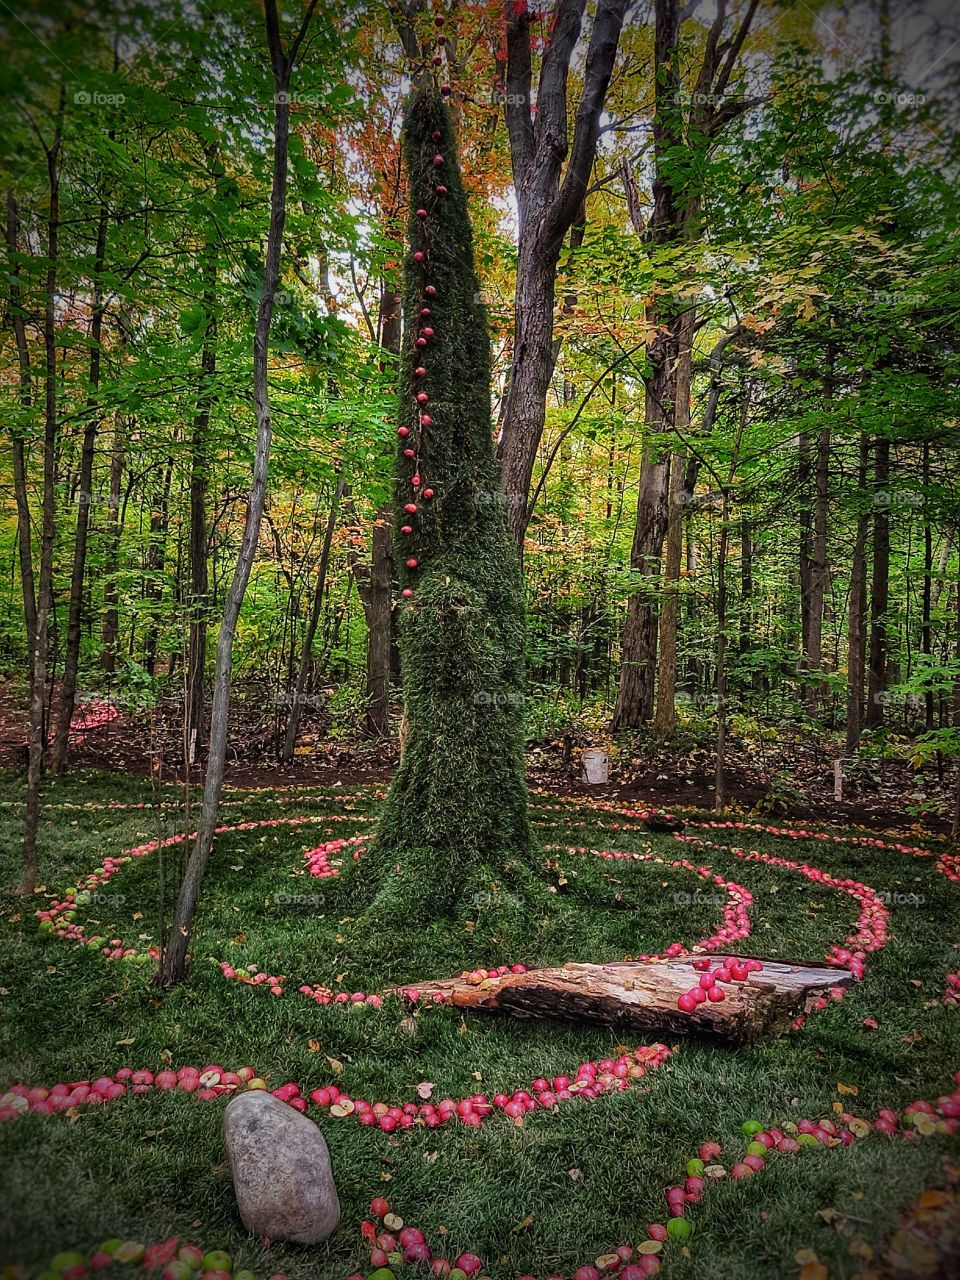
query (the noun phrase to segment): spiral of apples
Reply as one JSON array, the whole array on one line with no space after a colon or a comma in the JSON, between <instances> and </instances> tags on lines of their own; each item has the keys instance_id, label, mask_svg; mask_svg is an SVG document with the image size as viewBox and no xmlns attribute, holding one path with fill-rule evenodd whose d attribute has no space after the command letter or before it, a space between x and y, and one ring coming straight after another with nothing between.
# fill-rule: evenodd
<instances>
[{"instance_id":1,"label":"spiral of apples","mask_svg":"<svg viewBox=\"0 0 960 1280\"><path fill-rule=\"evenodd\" d=\"M597 1280L605 1274L624 1280L655 1274L668 1246L692 1235L691 1213L713 1183L727 1179L744 1180L762 1173L769 1159L848 1144L875 1134L915 1139L955 1131L960 1120L960 1087L949 1095L910 1104L902 1114L881 1110L872 1121L845 1111L838 1116L765 1127L755 1120L745 1121L746 1151L727 1165L717 1144L706 1140L681 1181L666 1190L667 1223L650 1223L642 1241L622 1244L577 1269L572 1280ZM541 1078L511 1092L399 1105L354 1098L332 1083L308 1090L291 1081L272 1089L276 1096L302 1113L315 1106L329 1116L390 1132L421 1126L475 1127L498 1114L520 1126L528 1114L579 1100L592 1101L629 1087L668 1060L670 1048L655 1043L611 1059L579 1064L569 1075ZM30 1113L51 1114L102 1105L125 1096L177 1089L211 1102L242 1089L269 1088L266 1079L247 1066L233 1071L213 1064L156 1070L121 1067L112 1075L45 1086L16 1084L0 1097L0 1121ZM691 1008L704 999L722 998L723 984L747 981L759 963L729 954L750 933L751 894L744 886L687 857L665 859L651 853L559 846L565 853L611 860L650 862L689 872L722 888L727 898L715 933L690 943L672 941L656 958L696 953L697 984L689 994ZM850 936L828 949L827 960L863 978L867 956L885 945L889 913L877 893L867 884L769 853L735 847L723 850L746 863L757 862L797 874L854 900L860 910ZM167 1241L150 1246L115 1240L92 1255L60 1254L51 1265L49 1279L78 1280L90 1271L108 1267L115 1272L145 1259L162 1270L162 1280L253 1280L250 1272L229 1272L230 1260L215 1268L196 1246ZM88 936L75 916L86 895L99 888L133 860L193 838L179 833L108 857L86 877L37 914L41 931L97 952L108 960L147 963L156 955L113 939ZM408 1225L379 1197L371 1206L371 1219L360 1226L373 1268L422 1263L437 1279L468 1280L483 1269L481 1258L467 1251L451 1261L435 1255L422 1231ZM935 870L953 882L960 880L960 858L898 840L729 821L690 819L672 838L690 851L720 847L693 831L731 830L884 849L934 861ZM336 878L346 859L360 860L367 836L323 841L304 855L308 873L318 878ZM560 800L543 807L568 817L574 804L610 818L610 830L625 830L656 812L602 801ZM369 820L355 813L340 813L266 819L221 826L219 833ZM378 1009L384 998L375 994L336 992L321 983L302 982L298 992L317 1003ZM283 996L288 979L250 965L245 970L220 961L223 976ZM960 1004L960 976L949 974L944 1002ZM478 980L524 966L502 965L467 976Z\"/></svg>"},{"instance_id":2,"label":"spiral of apples","mask_svg":"<svg viewBox=\"0 0 960 1280\"><path fill-rule=\"evenodd\" d=\"M676 1182L664 1189L665 1221L649 1223L635 1243L623 1242L573 1271L573 1280L639 1280L657 1273L671 1245L685 1243L695 1235L696 1207L713 1186L726 1180L747 1181L762 1175L770 1161L788 1157L823 1158L820 1153L867 1139L917 1141L931 1136L954 1134L960 1126L960 1074L954 1074L954 1090L933 1100L916 1100L900 1112L882 1108L872 1120L844 1110L837 1116L765 1126L755 1119L745 1120L740 1127L746 1141L745 1150L726 1162L720 1143L705 1139ZM103 1243L90 1254L74 1251L57 1253L40 1280L82 1280L95 1270L108 1269L114 1275L161 1271L161 1280L258 1280L249 1270L231 1270L232 1258L222 1250L205 1252L195 1244L183 1244L175 1237L150 1245L118 1238ZM359 1232L374 1272L367 1280L385 1280L393 1271L383 1270L409 1264L437 1280L484 1280L482 1257L467 1250L450 1259L436 1253L422 1230L406 1223L385 1198L377 1196L369 1206L369 1217L361 1223ZM347 1280L365 1280L359 1270ZM566 1276L552 1275L545 1280L569 1280ZM286 1280L277 1273L268 1280ZM537 1280L524 1275L519 1280Z\"/></svg>"}]
</instances>

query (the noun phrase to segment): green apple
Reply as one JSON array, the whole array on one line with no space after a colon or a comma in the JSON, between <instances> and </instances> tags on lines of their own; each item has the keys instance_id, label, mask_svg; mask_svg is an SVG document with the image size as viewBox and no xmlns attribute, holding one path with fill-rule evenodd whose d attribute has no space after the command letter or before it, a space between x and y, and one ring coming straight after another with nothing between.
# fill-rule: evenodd
<instances>
[{"instance_id":1,"label":"green apple","mask_svg":"<svg viewBox=\"0 0 960 1280\"><path fill-rule=\"evenodd\" d=\"M191 1280L195 1273L193 1268L190 1263L180 1259L176 1259L167 1264L163 1273L166 1280Z\"/></svg>"},{"instance_id":2,"label":"green apple","mask_svg":"<svg viewBox=\"0 0 960 1280\"><path fill-rule=\"evenodd\" d=\"M231 1256L222 1250L213 1250L204 1255L201 1262L201 1267L203 1271L210 1271L215 1270L230 1271L232 1266Z\"/></svg>"},{"instance_id":3,"label":"green apple","mask_svg":"<svg viewBox=\"0 0 960 1280\"><path fill-rule=\"evenodd\" d=\"M70 1267L79 1266L84 1266L86 1262L86 1258L81 1254L77 1252L64 1251L59 1253L52 1258L50 1265L50 1270L57 1272L62 1272Z\"/></svg>"},{"instance_id":4,"label":"green apple","mask_svg":"<svg viewBox=\"0 0 960 1280\"><path fill-rule=\"evenodd\" d=\"M675 1217L669 1219L666 1226L667 1233L670 1239L677 1242L685 1240L691 1235L692 1229L691 1225L687 1219L682 1217Z\"/></svg>"},{"instance_id":5,"label":"green apple","mask_svg":"<svg viewBox=\"0 0 960 1280\"><path fill-rule=\"evenodd\" d=\"M146 1251L144 1245L138 1242L132 1241L125 1241L114 1251L113 1255L116 1260L125 1263L137 1263L143 1260Z\"/></svg>"}]
</instances>

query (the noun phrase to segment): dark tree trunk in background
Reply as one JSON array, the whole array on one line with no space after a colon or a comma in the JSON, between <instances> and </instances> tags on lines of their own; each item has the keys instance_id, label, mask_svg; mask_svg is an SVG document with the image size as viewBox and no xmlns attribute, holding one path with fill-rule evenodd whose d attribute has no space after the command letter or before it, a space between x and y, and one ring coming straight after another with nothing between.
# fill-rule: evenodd
<instances>
[{"instance_id":1,"label":"dark tree trunk in background","mask_svg":"<svg viewBox=\"0 0 960 1280\"><path fill-rule=\"evenodd\" d=\"M58 427L56 303L59 249L60 213L60 168L66 88L61 86L52 142L44 145L49 195L46 235L45 309L43 327L44 361L44 424L42 521L41 548L34 641L31 652L28 761L22 853L23 867L18 893L27 895L34 893L37 877L37 831L39 819L39 800L45 748L45 686L47 671L49 625L53 604L53 559L55 535L55 479Z\"/></svg>"},{"instance_id":2,"label":"dark tree trunk in background","mask_svg":"<svg viewBox=\"0 0 960 1280\"><path fill-rule=\"evenodd\" d=\"M667 519L661 611L659 621L659 647L654 732L661 738L670 738L676 725L677 654L678 649L680 572L683 548L683 523L686 510L686 455L678 448L671 454L669 469ZM674 427L684 437L690 422L690 404L695 313L692 309L683 316L678 338L677 365L674 390Z\"/></svg>"},{"instance_id":3,"label":"dark tree trunk in background","mask_svg":"<svg viewBox=\"0 0 960 1280\"><path fill-rule=\"evenodd\" d=\"M825 596L828 573L827 548L827 533L831 431L829 426L824 426L819 433L814 468L814 491L813 522L808 570L807 640L805 654L805 669L812 674L823 671L823 648L822 644ZM821 684L813 680L806 684L807 713L815 717L821 709Z\"/></svg>"},{"instance_id":4,"label":"dark tree trunk in background","mask_svg":"<svg viewBox=\"0 0 960 1280\"><path fill-rule=\"evenodd\" d=\"M212 231L204 250L202 307L206 318L201 353L201 372L199 393L191 440L189 496L190 519L189 530L189 629L186 678L185 733L187 764L192 765L202 753L204 730L204 682L209 602L207 493L209 482L208 440L217 368L217 299L218 265ZM207 152L211 164L218 164L218 153L213 149Z\"/></svg>"},{"instance_id":5,"label":"dark tree trunk in background","mask_svg":"<svg viewBox=\"0 0 960 1280\"><path fill-rule=\"evenodd\" d=\"M857 749L862 728L865 656L866 649L865 620L867 589L867 544L870 520L867 510L862 510L858 517L852 556L848 614L847 688L846 753L852 755ZM858 472L858 490L861 497L867 492L870 444L868 437L863 433L860 438Z\"/></svg>"},{"instance_id":6,"label":"dark tree trunk in background","mask_svg":"<svg viewBox=\"0 0 960 1280\"><path fill-rule=\"evenodd\" d=\"M652 372L646 383L644 439L631 563L637 587L628 600L623 635L621 672L611 726L615 730L639 727L653 715L658 632L658 602L661 559L667 526L669 467L663 455L669 446L656 438L657 432L668 436L676 429L677 379L685 345L682 334L690 318L686 305L656 303L648 308L647 321L654 334L646 353ZM742 104L722 101L758 4L751 0L738 28L729 39L721 40L726 11L721 4L707 36L688 121L684 119L679 57L681 13L678 0L655 0L655 108L652 127L653 163L653 210L645 225L628 163L623 172L628 208L635 230L655 247L676 243L695 235L702 194L691 186L688 160L678 165L678 154L690 150L684 127L700 149L709 151L711 138L744 109Z\"/></svg>"},{"instance_id":7,"label":"dark tree trunk in background","mask_svg":"<svg viewBox=\"0 0 960 1280\"><path fill-rule=\"evenodd\" d=\"M740 451L749 416L751 384L747 383L742 388L738 427L733 446L726 481L721 483L721 527L718 542L717 586L716 681L717 717L714 804L715 811L722 814L726 801L725 755L727 730L727 712L726 697L728 680L726 658L728 646L726 630L727 616L727 587L726 564L731 519L730 496L739 461Z\"/></svg>"},{"instance_id":8,"label":"dark tree trunk in background","mask_svg":"<svg viewBox=\"0 0 960 1280\"><path fill-rule=\"evenodd\" d=\"M740 520L741 578L740 620L738 650L740 658L750 653L753 622L753 546L751 524L746 512L742 512Z\"/></svg>"},{"instance_id":9,"label":"dark tree trunk in background","mask_svg":"<svg viewBox=\"0 0 960 1280\"><path fill-rule=\"evenodd\" d=\"M388 737L390 730L390 698L394 641L393 590L395 571L393 555L392 504L387 500L376 513L372 534L370 568L359 589L368 627L365 730L372 738ZM385 277L381 289L378 330L381 348L395 359L400 355L402 335L401 301L393 281ZM397 240L403 236L397 228Z\"/></svg>"},{"instance_id":10,"label":"dark tree trunk in background","mask_svg":"<svg viewBox=\"0 0 960 1280\"><path fill-rule=\"evenodd\" d=\"M371 567L362 595L368 626L368 639L366 673L367 703L365 713L365 731L373 737L386 737L390 731L390 699L393 635L393 588L394 570L391 508L385 506L376 513L371 542Z\"/></svg>"},{"instance_id":11,"label":"dark tree trunk in background","mask_svg":"<svg viewBox=\"0 0 960 1280\"><path fill-rule=\"evenodd\" d=\"M890 522L889 518L890 440L882 436L875 441L873 541L873 559L871 588L868 693L865 723L869 729L883 725L883 702L887 684L887 660L888 642L886 617L889 603Z\"/></svg>"},{"instance_id":12,"label":"dark tree trunk in background","mask_svg":"<svg viewBox=\"0 0 960 1280\"><path fill-rule=\"evenodd\" d=\"M716 619L717 630L716 647L716 686L717 716L714 809L721 814L725 806L725 759L727 716L726 705L727 676L726 659L727 644L726 629L726 614L727 592L726 563L729 534L729 494L725 489L722 498L721 528L718 541Z\"/></svg>"},{"instance_id":13,"label":"dark tree trunk in background","mask_svg":"<svg viewBox=\"0 0 960 1280\"><path fill-rule=\"evenodd\" d=\"M93 501L93 469L96 439L101 420L98 402L102 352L102 335L104 312L102 276L104 270L109 211L105 198L100 205L94 263L87 398L79 475L79 501L75 533L61 697L51 756L51 772L60 773L66 769L70 726L75 704L79 667L83 596L91 508Z\"/></svg>"},{"instance_id":14,"label":"dark tree trunk in background","mask_svg":"<svg viewBox=\"0 0 960 1280\"><path fill-rule=\"evenodd\" d=\"M214 838L226 760L229 720L233 643L240 612L255 557L266 496L272 428L268 382L269 343L274 302L280 273L286 205L290 115L290 85L292 69L315 8L316 0L311 0L297 34L286 53L283 49L276 0L265 0L265 28L275 91L271 204L262 285L253 344L253 393L257 425L256 446L242 541L220 626L217 645L208 757L201 814L196 838L179 893L170 934L162 958L158 983L170 987L183 980L196 906Z\"/></svg>"},{"instance_id":15,"label":"dark tree trunk in background","mask_svg":"<svg viewBox=\"0 0 960 1280\"><path fill-rule=\"evenodd\" d=\"M121 498L125 451L124 446L127 421L118 414L112 442L109 489L109 503L106 522L105 539L101 668L106 674L114 674L116 667L119 631L119 595L116 578L119 568L121 531Z\"/></svg>"},{"instance_id":16,"label":"dark tree trunk in background","mask_svg":"<svg viewBox=\"0 0 960 1280\"><path fill-rule=\"evenodd\" d=\"M288 763L294 757L303 703L313 660L313 646L322 609L333 537L345 485L341 476L336 483L324 535L310 615L303 638L297 676L282 751L282 759Z\"/></svg>"},{"instance_id":17,"label":"dark tree trunk in background","mask_svg":"<svg viewBox=\"0 0 960 1280\"><path fill-rule=\"evenodd\" d=\"M519 250L515 302L513 356L498 454L510 530L522 553L531 479L545 420L546 397L554 366L553 322L557 266L563 238L581 212L596 154L600 122L628 0L599 0L583 69L583 81L568 155L567 80L586 5L584 0L557 0L548 48L543 58L533 112L531 29L532 14L527 5L504 0L507 48L504 102L519 216Z\"/></svg>"},{"instance_id":18,"label":"dark tree trunk in background","mask_svg":"<svg viewBox=\"0 0 960 1280\"><path fill-rule=\"evenodd\" d=\"M151 604L143 643L144 667L150 676L154 676L160 621L158 612L163 596L162 578L167 556L167 539L169 523L169 502L174 460L172 455L167 458L150 519L150 531L146 562L146 577L144 597Z\"/></svg>"},{"instance_id":19,"label":"dark tree trunk in background","mask_svg":"<svg viewBox=\"0 0 960 1280\"><path fill-rule=\"evenodd\" d=\"M921 628L921 651L925 658L927 667L932 654L932 585L933 563L933 531L930 522L927 492L931 477L930 468L930 444L925 440L922 451L922 477L924 488L924 549ZM932 690L928 688L924 694L924 726L929 732L934 726L934 696Z\"/></svg>"},{"instance_id":20,"label":"dark tree trunk in background","mask_svg":"<svg viewBox=\"0 0 960 1280\"><path fill-rule=\"evenodd\" d=\"M956 789L953 821L951 831L951 838L956 842L960 837L960 760L957 761ZM956 635L954 650L954 656L960 664L960 573L956 585L955 618ZM954 684L953 697L953 708L952 723L954 728L960 729L960 677ZM958 529L956 539L960 546L960 531Z\"/></svg>"},{"instance_id":21,"label":"dark tree trunk in background","mask_svg":"<svg viewBox=\"0 0 960 1280\"><path fill-rule=\"evenodd\" d=\"M799 665L802 676L800 690L802 702L809 704L810 687L805 677L808 668L810 644L812 588L812 567L811 562L813 510L810 490L812 473L810 443L809 435L803 430L798 437L798 483L800 499L798 560L801 628Z\"/></svg>"},{"instance_id":22,"label":"dark tree trunk in background","mask_svg":"<svg viewBox=\"0 0 960 1280\"><path fill-rule=\"evenodd\" d=\"M12 429L13 478L17 515L18 553L23 597L24 617L28 653L33 654L36 633L37 607L33 560L32 529L27 487L24 431L33 407L32 370L19 282L20 273L17 264L19 225L18 205L11 189L7 194L6 242L8 251L8 282L10 318L17 350L19 399L25 420L23 426Z\"/></svg>"}]
</instances>

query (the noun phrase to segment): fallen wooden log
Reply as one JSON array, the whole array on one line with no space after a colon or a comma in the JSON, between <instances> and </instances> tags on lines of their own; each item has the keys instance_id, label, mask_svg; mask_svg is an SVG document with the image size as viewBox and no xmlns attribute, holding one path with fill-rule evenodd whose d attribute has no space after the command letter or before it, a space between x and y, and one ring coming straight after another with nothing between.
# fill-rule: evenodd
<instances>
[{"instance_id":1,"label":"fallen wooden log","mask_svg":"<svg viewBox=\"0 0 960 1280\"><path fill-rule=\"evenodd\" d=\"M619 1030L664 1036L701 1035L743 1045L762 1035L777 1035L787 1030L798 1015L809 1010L829 989L846 986L853 978L846 969L762 959L762 970L749 973L747 980L723 985L724 999L717 1003L705 1001L686 1013L677 1006L677 999L697 983L701 974L691 966L698 957L693 955L664 961L611 963L604 965L569 963L560 967L533 969L492 978L482 977L480 971L446 980L414 984L393 989L413 1002L439 998L459 1008L524 1017L547 1017L598 1022Z\"/></svg>"}]
</instances>

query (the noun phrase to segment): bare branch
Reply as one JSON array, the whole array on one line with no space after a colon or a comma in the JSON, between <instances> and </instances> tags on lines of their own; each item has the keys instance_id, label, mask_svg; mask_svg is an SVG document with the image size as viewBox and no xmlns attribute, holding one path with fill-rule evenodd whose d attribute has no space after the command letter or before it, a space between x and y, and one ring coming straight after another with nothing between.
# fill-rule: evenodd
<instances>
[{"instance_id":1,"label":"bare branch","mask_svg":"<svg viewBox=\"0 0 960 1280\"><path fill-rule=\"evenodd\" d=\"M577 112L569 161L557 201L550 217L554 225L564 229L584 198L596 154L600 117L607 94L627 6L629 0L599 0L587 55L583 89Z\"/></svg>"},{"instance_id":2,"label":"bare branch","mask_svg":"<svg viewBox=\"0 0 960 1280\"><path fill-rule=\"evenodd\" d=\"M504 87L504 114L509 136L514 182L519 190L534 154L534 134L531 110L532 74L529 27L529 13L526 5L518 6L510 0L504 0L507 53Z\"/></svg>"}]
</instances>

